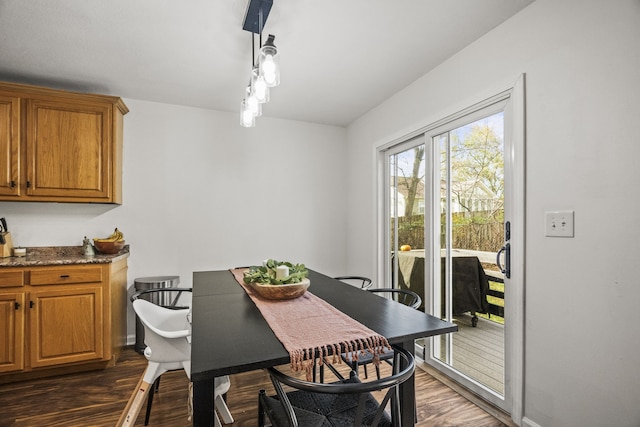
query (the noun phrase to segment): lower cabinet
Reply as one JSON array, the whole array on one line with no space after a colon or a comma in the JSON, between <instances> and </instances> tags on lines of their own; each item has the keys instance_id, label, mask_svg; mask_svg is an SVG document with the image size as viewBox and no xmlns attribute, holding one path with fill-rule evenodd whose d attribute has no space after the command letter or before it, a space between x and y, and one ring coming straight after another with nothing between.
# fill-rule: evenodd
<instances>
[{"instance_id":1,"label":"lower cabinet","mask_svg":"<svg viewBox=\"0 0 640 427\"><path fill-rule=\"evenodd\" d=\"M103 288L99 286L87 286L69 288L46 291L37 291L30 294L29 303L30 367L34 368L68 363L102 359L104 355L103 320Z\"/></svg>"},{"instance_id":2,"label":"lower cabinet","mask_svg":"<svg viewBox=\"0 0 640 427\"><path fill-rule=\"evenodd\" d=\"M94 362L102 362L103 366L115 363L121 347L125 346L126 332L123 327L126 317L126 278L127 264L125 259L116 263L11 269L0 269L0 274L16 273L23 277L22 284L0 285L0 382L4 382L2 376L9 373L15 374L40 372L56 374L61 367L67 368Z\"/></svg>"},{"instance_id":3,"label":"lower cabinet","mask_svg":"<svg viewBox=\"0 0 640 427\"><path fill-rule=\"evenodd\" d=\"M19 371L24 369L24 308L25 293L3 292L0 287L0 373L4 372Z\"/></svg>"}]
</instances>

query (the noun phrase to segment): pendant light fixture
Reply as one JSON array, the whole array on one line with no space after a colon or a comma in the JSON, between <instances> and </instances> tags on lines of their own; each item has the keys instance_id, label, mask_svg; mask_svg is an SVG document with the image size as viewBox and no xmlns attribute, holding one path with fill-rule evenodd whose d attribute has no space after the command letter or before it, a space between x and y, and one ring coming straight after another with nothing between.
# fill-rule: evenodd
<instances>
[{"instance_id":1,"label":"pendant light fixture","mask_svg":"<svg viewBox=\"0 0 640 427\"><path fill-rule=\"evenodd\" d=\"M240 122L243 127L255 127L255 118L262 114L262 105L270 100L270 89L279 85L280 81L280 59L278 50L274 43L275 36L269 35L266 43L262 46L262 31L267 18L273 4L273 0L249 0L243 24L243 29L252 33L252 59L249 83L245 91L245 96L241 103L240 116ZM255 56L255 34L259 36L259 51L257 62Z\"/></svg>"},{"instance_id":2,"label":"pendant light fixture","mask_svg":"<svg viewBox=\"0 0 640 427\"><path fill-rule=\"evenodd\" d=\"M280 83L280 65L279 63L280 59L277 48L274 44L275 36L269 34L267 41L260 49L259 64L259 68L266 84L269 88L278 86Z\"/></svg>"}]
</instances>

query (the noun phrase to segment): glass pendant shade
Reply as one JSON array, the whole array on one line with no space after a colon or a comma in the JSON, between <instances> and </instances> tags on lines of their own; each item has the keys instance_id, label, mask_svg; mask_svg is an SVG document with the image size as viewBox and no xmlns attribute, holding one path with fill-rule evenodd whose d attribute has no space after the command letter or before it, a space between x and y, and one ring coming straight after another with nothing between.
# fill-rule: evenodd
<instances>
[{"instance_id":1,"label":"glass pendant shade","mask_svg":"<svg viewBox=\"0 0 640 427\"><path fill-rule=\"evenodd\" d=\"M262 115L262 104L258 100L256 96L254 88L250 84L247 88L246 103L247 107L256 118Z\"/></svg>"},{"instance_id":2,"label":"glass pendant shade","mask_svg":"<svg viewBox=\"0 0 640 427\"><path fill-rule=\"evenodd\" d=\"M259 60L259 67L260 73L263 77L268 87L274 87L280 85L280 58L277 47L273 43L275 36L269 34L268 39L260 49Z\"/></svg>"},{"instance_id":3,"label":"glass pendant shade","mask_svg":"<svg viewBox=\"0 0 640 427\"><path fill-rule=\"evenodd\" d=\"M243 99L241 103L240 114L240 122L241 126L246 127L255 127L255 117L248 107L245 99Z\"/></svg>"},{"instance_id":4,"label":"glass pendant shade","mask_svg":"<svg viewBox=\"0 0 640 427\"><path fill-rule=\"evenodd\" d=\"M252 89L258 102L262 104L268 102L270 98L270 93L269 88L266 83L263 76L259 73L258 67L254 67L252 73L252 79L251 83Z\"/></svg>"}]
</instances>

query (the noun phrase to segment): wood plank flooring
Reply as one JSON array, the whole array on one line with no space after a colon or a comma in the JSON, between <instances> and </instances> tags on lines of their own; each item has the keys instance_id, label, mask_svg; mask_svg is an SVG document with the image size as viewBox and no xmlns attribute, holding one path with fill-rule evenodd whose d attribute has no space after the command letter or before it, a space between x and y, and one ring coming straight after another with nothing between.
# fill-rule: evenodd
<instances>
[{"instance_id":1,"label":"wood plank flooring","mask_svg":"<svg viewBox=\"0 0 640 427\"><path fill-rule=\"evenodd\" d=\"M104 370L8 384L0 385L0 427L28 427L63 426L67 427L114 426L133 391L146 366L146 359L128 347L122 354L119 362L115 367ZM448 426L500 427L505 425L422 370L416 369L416 378L418 426L423 427L429 426L442 427ZM187 418L187 397L188 379L182 370L163 374L159 392L155 397L149 426L191 426ZM257 422L257 393L260 387L272 391L267 375L261 370L231 376L232 385L228 397L228 404L235 419L234 427L256 426ZM144 425L145 404L135 425Z\"/></svg>"}]
</instances>

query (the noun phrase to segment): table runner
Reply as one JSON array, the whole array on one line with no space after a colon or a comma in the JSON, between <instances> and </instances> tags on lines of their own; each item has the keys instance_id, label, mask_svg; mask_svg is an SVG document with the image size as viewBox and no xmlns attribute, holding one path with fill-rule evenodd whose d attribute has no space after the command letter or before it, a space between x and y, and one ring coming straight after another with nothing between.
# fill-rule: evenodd
<instances>
[{"instance_id":1,"label":"table runner","mask_svg":"<svg viewBox=\"0 0 640 427\"><path fill-rule=\"evenodd\" d=\"M341 363L340 353L342 348L347 352L353 352L355 359L367 350L374 354L374 363L379 363L378 355L391 348L386 338L378 334L308 291L298 298L289 300L272 300L266 299L257 294L250 285L244 283L243 279L246 268L230 270L238 283L242 286L254 302L273 331L290 355L291 368L295 371L305 370L309 379L315 358L319 358L319 364L323 363L325 357L332 356L332 363Z\"/></svg>"}]
</instances>

